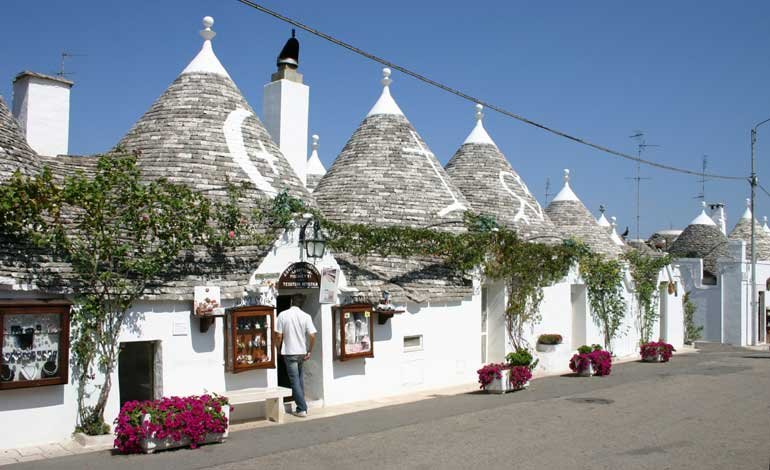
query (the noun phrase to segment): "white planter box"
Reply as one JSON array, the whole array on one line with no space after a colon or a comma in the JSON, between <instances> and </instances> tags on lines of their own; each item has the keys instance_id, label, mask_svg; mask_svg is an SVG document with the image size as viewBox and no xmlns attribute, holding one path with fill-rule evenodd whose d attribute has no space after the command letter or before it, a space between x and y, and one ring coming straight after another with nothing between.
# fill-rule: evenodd
<instances>
[{"instance_id":1,"label":"white planter box","mask_svg":"<svg viewBox=\"0 0 770 470\"><path fill-rule=\"evenodd\" d=\"M577 373L578 376L585 377L589 377L594 375L594 371L593 364L589 363L588 367L585 369Z\"/></svg>"},{"instance_id":2,"label":"white planter box","mask_svg":"<svg viewBox=\"0 0 770 470\"><path fill-rule=\"evenodd\" d=\"M513 391L518 390L510 386L510 368L505 370L501 371L501 379L496 379L498 378L493 379L491 383L484 388L489 393L498 394L502 394ZM530 383L528 380L523 386L522 389L528 387Z\"/></svg>"},{"instance_id":3,"label":"white planter box","mask_svg":"<svg viewBox=\"0 0 770 470\"><path fill-rule=\"evenodd\" d=\"M162 439L158 439L151 437L142 440L141 445L145 454L150 454L156 451L183 447L187 447L191 444L191 440L185 436L179 440L175 440L170 437ZM229 436L229 405L225 405L222 410L228 421L228 426L224 433L207 433L203 441L197 444L199 445L222 442ZM149 420L151 415L146 415L144 420Z\"/></svg>"},{"instance_id":4,"label":"white planter box","mask_svg":"<svg viewBox=\"0 0 770 470\"><path fill-rule=\"evenodd\" d=\"M645 362L650 362L657 363L664 362L662 358L662 354L658 353L658 354L654 356L650 356L643 358L644 363Z\"/></svg>"},{"instance_id":5,"label":"white planter box","mask_svg":"<svg viewBox=\"0 0 770 470\"><path fill-rule=\"evenodd\" d=\"M538 352L549 353L560 353L564 351L567 347L565 343L562 343L554 345L549 345L538 343L536 345L536 349Z\"/></svg>"}]
</instances>

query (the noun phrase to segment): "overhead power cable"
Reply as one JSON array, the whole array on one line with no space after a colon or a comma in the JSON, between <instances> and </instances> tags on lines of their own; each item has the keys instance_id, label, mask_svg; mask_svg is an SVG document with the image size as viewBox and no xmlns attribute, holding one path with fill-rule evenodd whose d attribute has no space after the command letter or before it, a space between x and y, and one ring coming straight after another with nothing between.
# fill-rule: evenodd
<instances>
[{"instance_id":1,"label":"overhead power cable","mask_svg":"<svg viewBox=\"0 0 770 470\"><path fill-rule=\"evenodd\" d=\"M757 187L760 189L769 197L770 197L770 192L760 184L758 182Z\"/></svg>"},{"instance_id":2,"label":"overhead power cable","mask_svg":"<svg viewBox=\"0 0 770 470\"><path fill-rule=\"evenodd\" d=\"M648 160L606 147L542 124L475 97L466 93L443 84L411 70L370 53L277 12L250 0L235 0L241 3L269 15L362 56L408 75L421 81L472 102L480 104L501 114L586 146L590 147L605 153L650 166L665 170L694 176L728 180L748 180L749 176L731 176L712 174L680 168Z\"/></svg>"}]
</instances>

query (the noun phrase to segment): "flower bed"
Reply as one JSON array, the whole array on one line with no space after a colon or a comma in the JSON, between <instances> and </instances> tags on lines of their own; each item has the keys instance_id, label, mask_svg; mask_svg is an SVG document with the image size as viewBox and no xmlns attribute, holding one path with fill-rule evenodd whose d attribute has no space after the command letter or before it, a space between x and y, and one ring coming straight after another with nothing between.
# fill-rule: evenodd
<instances>
[{"instance_id":1,"label":"flower bed","mask_svg":"<svg viewBox=\"0 0 770 470\"><path fill-rule=\"evenodd\" d=\"M203 443L221 441L227 436L229 412L231 408L226 397L207 395L200 396L172 397L151 401L132 401L124 404L116 421L114 446L122 453L130 453L151 452L158 449L187 446L194 448Z\"/></svg>"},{"instance_id":2,"label":"flower bed","mask_svg":"<svg viewBox=\"0 0 770 470\"><path fill-rule=\"evenodd\" d=\"M603 376L610 375L611 371L612 359L610 353L601 349L597 344L592 347L584 346L578 349L578 353L572 356L568 365L572 371L582 375L592 375Z\"/></svg>"},{"instance_id":3,"label":"flower bed","mask_svg":"<svg viewBox=\"0 0 770 470\"><path fill-rule=\"evenodd\" d=\"M657 342L651 342L645 343L640 346L640 353L643 360L649 362L668 362L672 356L675 350L672 345L661 341Z\"/></svg>"}]
</instances>

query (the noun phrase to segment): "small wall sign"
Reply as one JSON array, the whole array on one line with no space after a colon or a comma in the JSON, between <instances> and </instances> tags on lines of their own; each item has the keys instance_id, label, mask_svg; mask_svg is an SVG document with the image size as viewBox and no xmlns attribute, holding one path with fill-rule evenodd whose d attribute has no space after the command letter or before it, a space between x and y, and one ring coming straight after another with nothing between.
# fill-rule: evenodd
<instances>
[{"instance_id":1,"label":"small wall sign","mask_svg":"<svg viewBox=\"0 0 770 470\"><path fill-rule=\"evenodd\" d=\"M339 270L336 268L323 268L320 287L320 293L319 302L322 304L331 304L335 303L339 277Z\"/></svg>"},{"instance_id":2,"label":"small wall sign","mask_svg":"<svg viewBox=\"0 0 770 470\"><path fill-rule=\"evenodd\" d=\"M298 262L289 266L281 275L276 286L279 289L316 289L320 287L320 276L318 271L312 264L305 262Z\"/></svg>"}]
</instances>

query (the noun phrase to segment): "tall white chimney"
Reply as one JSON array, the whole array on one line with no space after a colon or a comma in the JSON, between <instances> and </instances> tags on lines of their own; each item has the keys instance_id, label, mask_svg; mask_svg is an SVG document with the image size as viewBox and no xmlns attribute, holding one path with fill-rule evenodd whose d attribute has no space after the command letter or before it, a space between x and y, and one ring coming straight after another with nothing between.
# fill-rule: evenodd
<instances>
[{"instance_id":1,"label":"tall white chimney","mask_svg":"<svg viewBox=\"0 0 770 470\"><path fill-rule=\"evenodd\" d=\"M19 122L29 144L38 154L52 156L68 153L70 97L70 92L73 82L60 77L46 75L28 71L23 71L16 76L13 83L13 96L12 113Z\"/></svg>"},{"instance_id":2,"label":"tall white chimney","mask_svg":"<svg viewBox=\"0 0 770 470\"><path fill-rule=\"evenodd\" d=\"M723 203L709 203L710 212L711 212L710 216L717 226L722 232L723 234L727 235L727 220L725 207Z\"/></svg>"},{"instance_id":3,"label":"tall white chimney","mask_svg":"<svg viewBox=\"0 0 770 470\"><path fill-rule=\"evenodd\" d=\"M309 105L309 87L303 83L303 75L297 72L299 61L299 43L292 30L292 38L289 39L279 55L277 61L278 71L272 75L271 82L264 86L263 103L263 115L265 127L273 138L303 184L306 184L306 165Z\"/></svg>"}]
</instances>

